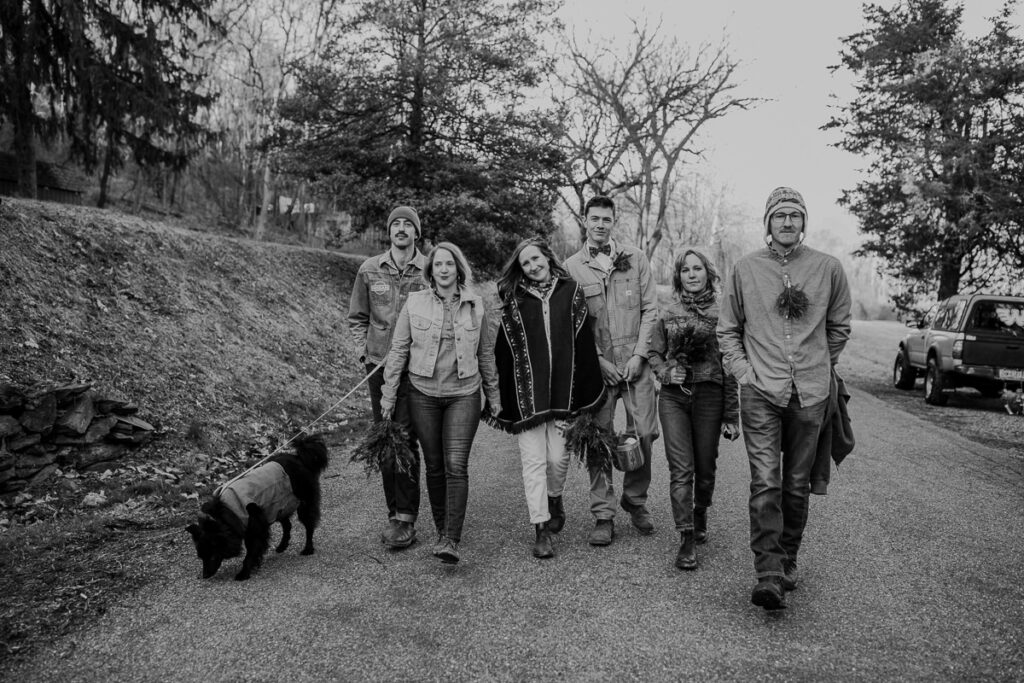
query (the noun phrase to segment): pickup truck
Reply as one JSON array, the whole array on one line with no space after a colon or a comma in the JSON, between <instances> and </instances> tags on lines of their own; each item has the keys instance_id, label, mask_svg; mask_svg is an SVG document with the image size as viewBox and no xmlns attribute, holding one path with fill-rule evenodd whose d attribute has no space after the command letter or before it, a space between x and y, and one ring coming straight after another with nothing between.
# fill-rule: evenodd
<instances>
[{"instance_id":1,"label":"pickup truck","mask_svg":"<svg viewBox=\"0 0 1024 683\"><path fill-rule=\"evenodd\" d=\"M924 376L925 402L934 405L946 405L950 392L959 387L973 387L987 397L998 397L1004 389L1016 389L1024 385L1024 297L1016 297L976 294L972 295L955 295L935 305L921 321L907 323L917 329L906 335L899 345L893 369L893 383L896 388L906 390L913 389L918 376Z\"/></svg>"}]
</instances>

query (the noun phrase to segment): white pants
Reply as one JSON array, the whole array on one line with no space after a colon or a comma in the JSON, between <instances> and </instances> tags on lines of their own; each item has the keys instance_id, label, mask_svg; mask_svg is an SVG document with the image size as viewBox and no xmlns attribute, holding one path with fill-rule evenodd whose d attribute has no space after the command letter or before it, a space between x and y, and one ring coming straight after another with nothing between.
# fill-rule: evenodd
<instances>
[{"instance_id":1,"label":"white pants","mask_svg":"<svg viewBox=\"0 0 1024 683\"><path fill-rule=\"evenodd\" d=\"M547 522L550 518L548 506L548 496L554 497L561 496L569 464L569 455L565 449L565 441L560 428L561 422L550 421L519 434L518 441L521 455L524 487L531 523L536 524Z\"/></svg>"}]
</instances>

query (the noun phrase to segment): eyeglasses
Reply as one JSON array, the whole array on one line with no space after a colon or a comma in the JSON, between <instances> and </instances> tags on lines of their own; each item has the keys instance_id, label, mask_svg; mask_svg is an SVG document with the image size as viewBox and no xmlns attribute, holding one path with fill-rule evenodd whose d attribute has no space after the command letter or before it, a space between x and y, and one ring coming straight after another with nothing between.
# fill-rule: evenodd
<instances>
[{"instance_id":1,"label":"eyeglasses","mask_svg":"<svg viewBox=\"0 0 1024 683\"><path fill-rule=\"evenodd\" d=\"M771 215L771 220L777 224L783 224L788 218L795 225L801 225L804 220L803 214L798 212L787 213L783 212L777 212Z\"/></svg>"}]
</instances>

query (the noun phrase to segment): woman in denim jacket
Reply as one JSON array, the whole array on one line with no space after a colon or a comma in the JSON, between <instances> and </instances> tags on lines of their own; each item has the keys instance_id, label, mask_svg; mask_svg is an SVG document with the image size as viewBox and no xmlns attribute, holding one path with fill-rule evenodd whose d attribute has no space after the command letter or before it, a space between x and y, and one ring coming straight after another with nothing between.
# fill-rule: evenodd
<instances>
[{"instance_id":1,"label":"woman in denim jacket","mask_svg":"<svg viewBox=\"0 0 1024 683\"><path fill-rule=\"evenodd\" d=\"M649 361L661 385L658 412L665 440L665 449L670 471L670 495L676 529L681 533L681 544L674 563L679 569L697 569L696 544L707 542L707 509L712 503L720 434L731 440L738 437L738 389L735 379L723 370L716 334L719 306L716 286L720 279L714 266L704 254L694 249L688 249L675 258L673 274L673 301L662 313L652 335Z\"/></svg>"},{"instance_id":2,"label":"woman in denim jacket","mask_svg":"<svg viewBox=\"0 0 1024 683\"><path fill-rule=\"evenodd\" d=\"M409 405L413 427L422 447L430 505L439 536L432 553L447 564L454 564L460 560L459 546L468 497L468 459L481 414L481 385L494 415L501 411L492 340L486 339L489 328L483 299L470 289L471 270L459 247L442 241L428 255L423 275L430 287L410 294L398 317L390 351L385 365L381 407L384 415L392 415L400 378L407 370L410 382Z\"/></svg>"}]
</instances>

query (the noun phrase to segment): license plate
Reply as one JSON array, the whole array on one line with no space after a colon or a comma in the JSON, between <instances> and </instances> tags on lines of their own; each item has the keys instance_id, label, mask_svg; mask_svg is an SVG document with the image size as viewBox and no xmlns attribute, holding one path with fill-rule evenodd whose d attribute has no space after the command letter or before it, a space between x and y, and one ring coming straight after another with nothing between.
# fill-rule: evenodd
<instances>
[{"instance_id":1,"label":"license plate","mask_svg":"<svg viewBox=\"0 0 1024 683\"><path fill-rule=\"evenodd\" d=\"M998 379L1016 381L1024 381L1024 370L1004 369L998 369Z\"/></svg>"}]
</instances>

